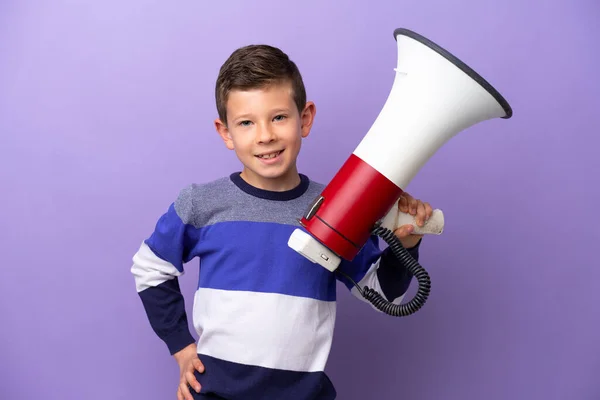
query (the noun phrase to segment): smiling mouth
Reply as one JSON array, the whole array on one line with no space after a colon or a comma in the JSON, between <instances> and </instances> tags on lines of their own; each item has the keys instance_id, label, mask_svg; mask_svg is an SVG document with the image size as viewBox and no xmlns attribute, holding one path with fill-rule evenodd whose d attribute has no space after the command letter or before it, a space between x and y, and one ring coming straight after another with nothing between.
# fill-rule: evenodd
<instances>
[{"instance_id":1,"label":"smiling mouth","mask_svg":"<svg viewBox=\"0 0 600 400\"><path fill-rule=\"evenodd\" d=\"M283 150L275 152L255 156L261 159L271 159L276 157L280 155L284 150Z\"/></svg>"}]
</instances>

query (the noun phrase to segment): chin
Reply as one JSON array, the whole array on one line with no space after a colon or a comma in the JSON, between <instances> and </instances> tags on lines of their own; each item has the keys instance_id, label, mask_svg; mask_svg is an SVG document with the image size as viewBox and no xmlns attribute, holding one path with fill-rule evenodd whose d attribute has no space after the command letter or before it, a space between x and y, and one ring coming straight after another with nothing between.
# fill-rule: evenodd
<instances>
[{"instance_id":1,"label":"chin","mask_svg":"<svg viewBox=\"0 0 600 400\"><path fill-rule=\"evenodd\" d=\"M265 179L269 179L273 180L282 179L286 178L289 174L289 170L284 172L264 172L256 174L258 175Z\"/></svg>"},{"instance_id":2,"label":"chin","mask_svg":"<svg viewBox=\"0 0 600 400\"><path fill-rule=\"evenodd\" d=\"M265 168L261 166L257 168L251 168L252 173L261 178L265 179L274 180L287 178L291 173L291 167Z\"/></svg>"}]
</instances>

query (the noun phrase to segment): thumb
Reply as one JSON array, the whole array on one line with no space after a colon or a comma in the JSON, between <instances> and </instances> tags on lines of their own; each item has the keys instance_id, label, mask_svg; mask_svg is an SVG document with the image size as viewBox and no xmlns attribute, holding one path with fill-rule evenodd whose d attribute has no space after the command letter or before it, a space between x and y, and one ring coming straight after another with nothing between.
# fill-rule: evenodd
<instances>
[{"instance_id":1,"label":"thumb","mask_svg":"<svg viewBox=\"0 0 600 400\"><path fill-rule=\"evenodd\" d=\"M399 239L405 238L411 235L414 230L414 228L411 224L407 224L402 226L395 230L395 234Z\"/></svg>"}]
</instances>

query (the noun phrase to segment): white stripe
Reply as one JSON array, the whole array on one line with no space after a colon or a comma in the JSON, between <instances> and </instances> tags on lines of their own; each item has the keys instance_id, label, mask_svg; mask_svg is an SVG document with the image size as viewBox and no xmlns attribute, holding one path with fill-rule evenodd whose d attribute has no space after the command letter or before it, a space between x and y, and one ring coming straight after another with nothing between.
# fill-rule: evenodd
<instances>
[{"instance_id":1,"label":"white stripe","mask_svg":"<svg viewBox=\"0 0 600 400\"><path fill-rule=\"evenodd\" d=\"M335 302L330 302L278 294L241 291L230 291L201 288L195 293L194 316L194 324L199 336L198 353L209 355L220 359L238 363L276 369L308 372L324 370L330 350L336 315Z\"/></svg>"},{"instance_id":2,"label":"white stripe","mask_svg":"<svg viewBox=\"0 0 600 400\"><path fill-rule=\"evenodd\" d=\"M154 254L146 243L142 243L139 250L133 257L133 264L130 271L134 275L137 293L150 287L154 287L168 280L183 275L172 264L163 260Z\"/></svg>"},{"instance_id":3,"label":"white stripe","mask_svg":"<svg viewBox=\"0 0 600 400\"><path fill-rule=\"evenodd\" d=\"M362 288L362 287L367 286L375 290L383 295L383 293L380 282L377 275L377 270L379 267L380 258L370 268L362 279L358 282L358 286ZM361 295L358 290L354 285L351 290L352 294L361 300L371 305L373 309L381 313L383 313L376 308ZM400 305L405 295L403 295L391 301L393 304Z\"/></svg>"}]
</instances>

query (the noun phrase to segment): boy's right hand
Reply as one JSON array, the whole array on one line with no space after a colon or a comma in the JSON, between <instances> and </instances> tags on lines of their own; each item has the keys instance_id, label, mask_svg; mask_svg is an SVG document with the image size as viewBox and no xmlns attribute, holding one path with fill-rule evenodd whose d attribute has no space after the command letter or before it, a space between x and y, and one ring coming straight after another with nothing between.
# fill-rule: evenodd
<instances>
[{"instance_id":1,"label":"boy's right hand","mask_svg":"<svg viewBox=\"0 0 600 400\"><path fill-rule=\"evenodd\" d=\"M194 375L196 370L200 373L204 373L204 366L198 358L196 344L191 344L173 355L179 365L180 371L180 380L177 392L177 400L194 400L189 390L190 387L194 389L199 394L201 387Z\"/></svg>"}]
</instances>

